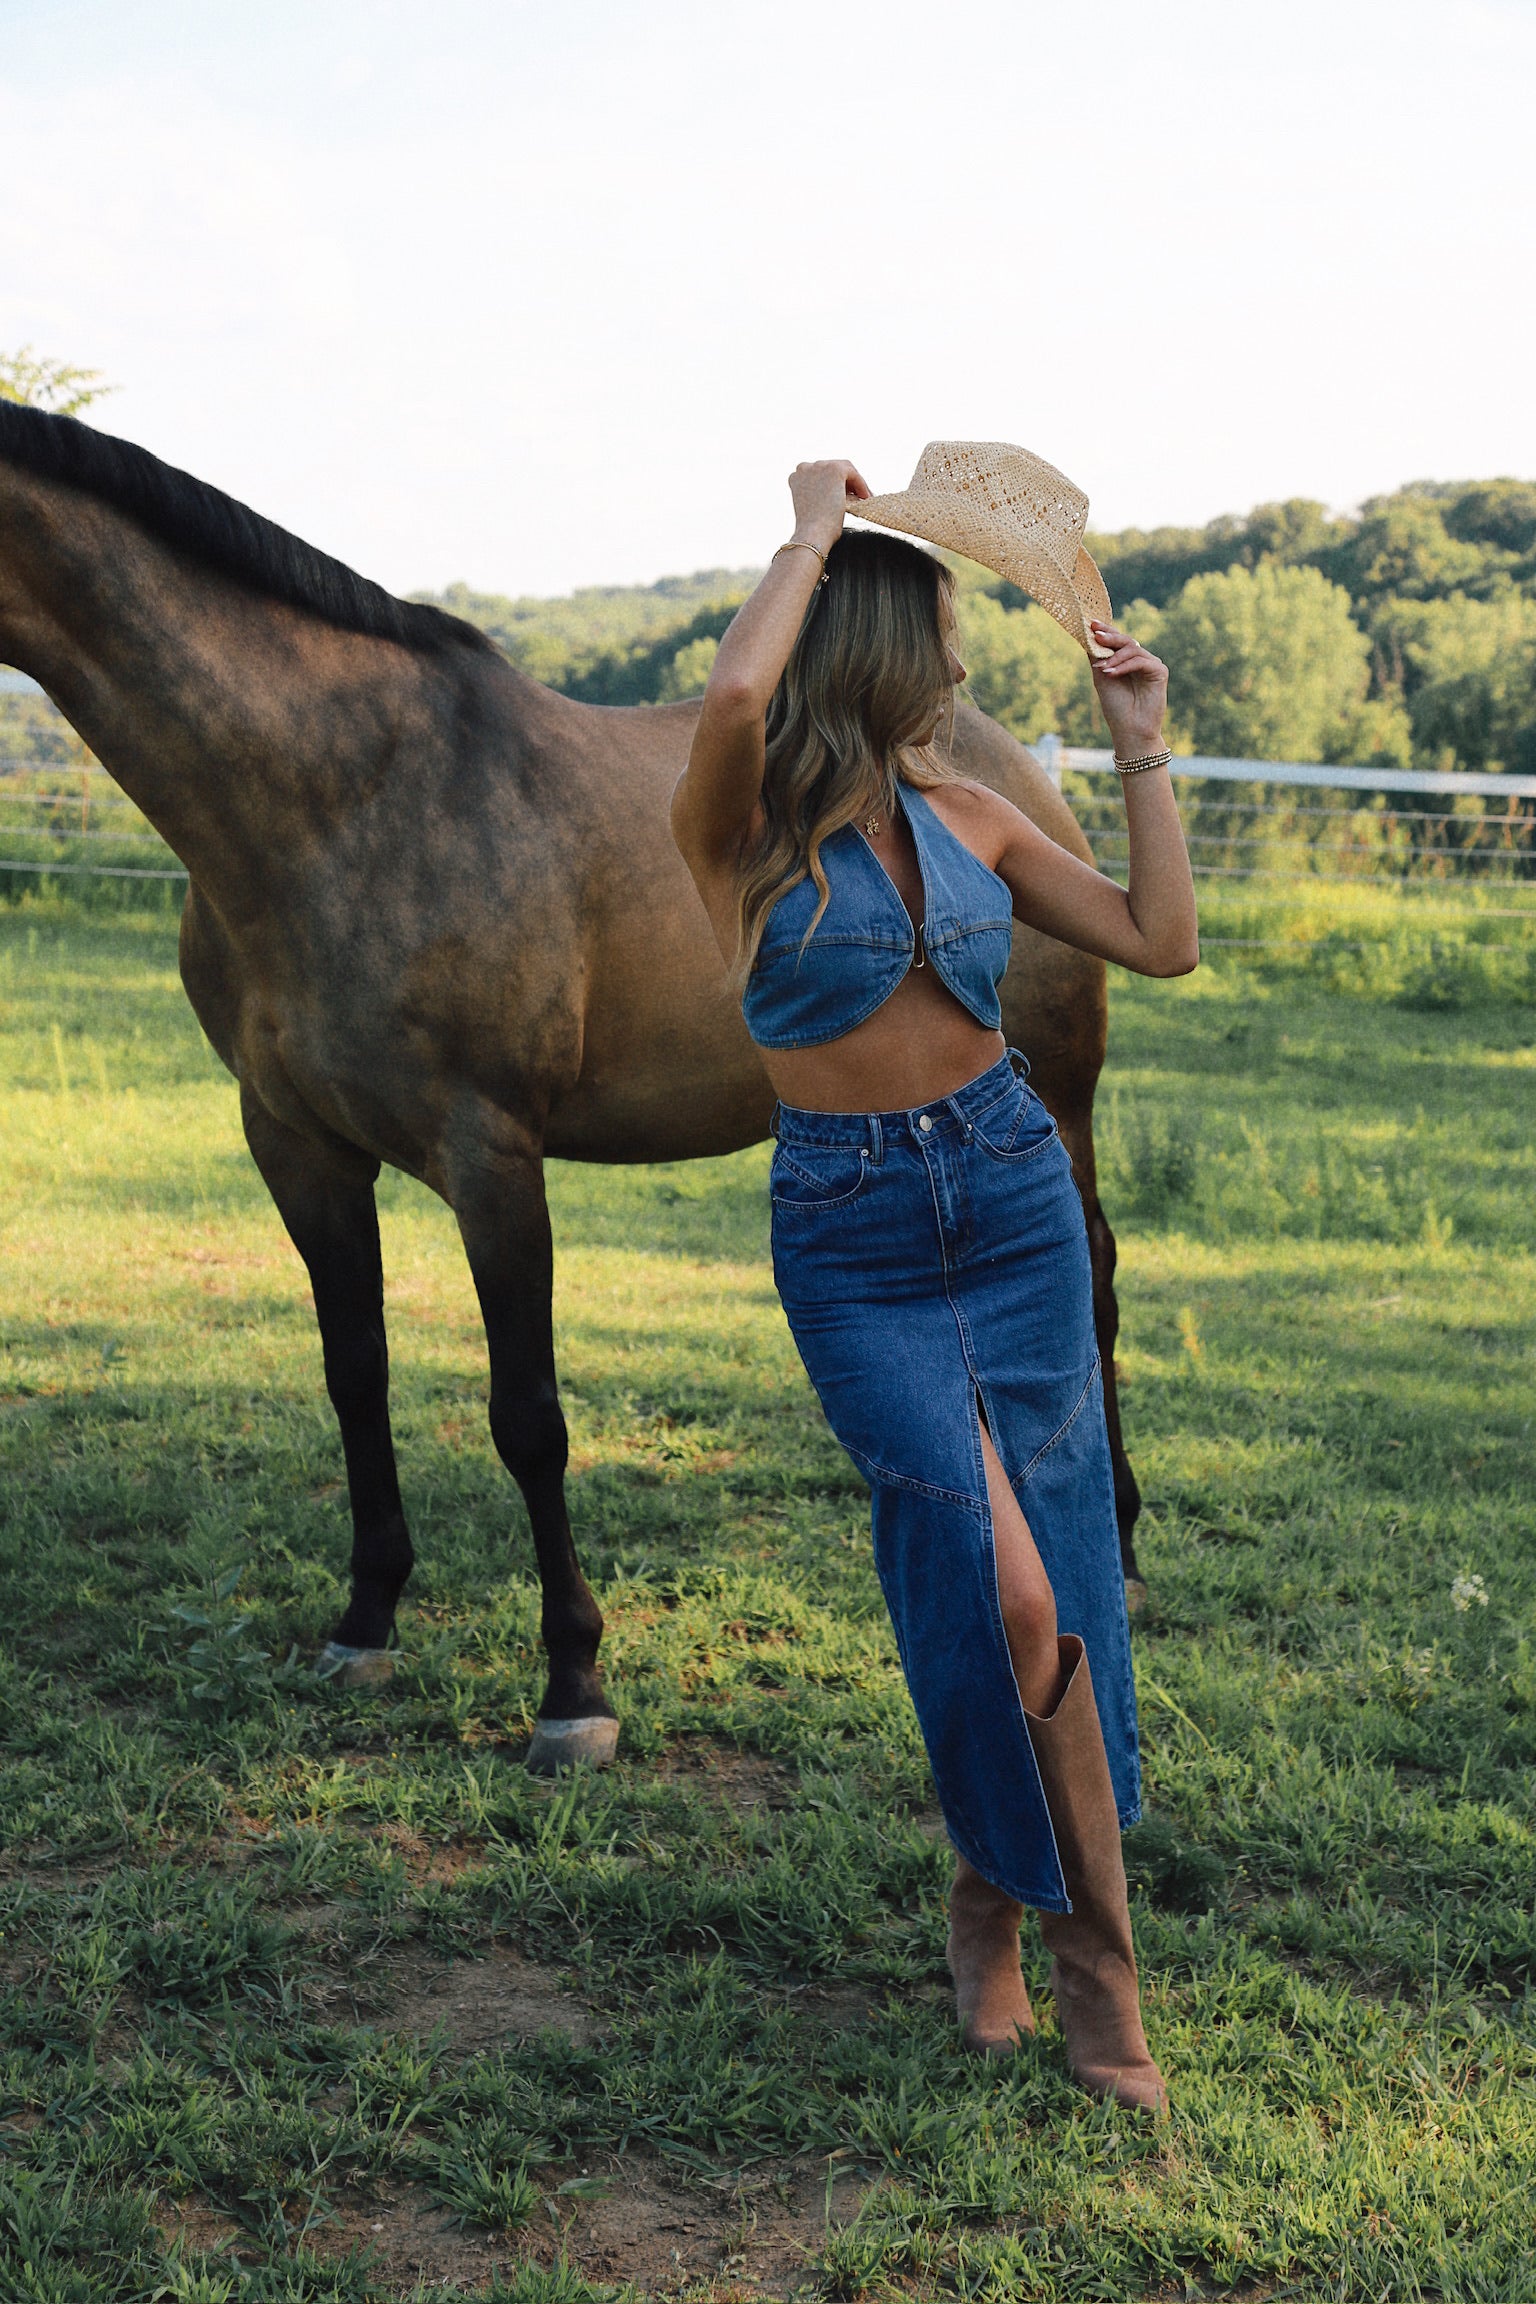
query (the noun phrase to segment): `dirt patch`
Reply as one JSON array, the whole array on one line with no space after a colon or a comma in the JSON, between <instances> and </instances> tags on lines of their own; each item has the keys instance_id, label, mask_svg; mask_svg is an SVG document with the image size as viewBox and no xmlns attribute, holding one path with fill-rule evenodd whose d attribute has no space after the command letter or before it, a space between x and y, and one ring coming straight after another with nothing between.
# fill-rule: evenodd
<instances>
[{"instance_id":1,"label":"dirt patch","mask_svg":"<svg viewBox=\"0 0 1536 2304\"><path fill-rule=\"evenodd\" d=\"M396 2185L346 2207L309 2235L309 2245L329 2257L368 2251L382 2290L407 2295L418 2285L480 2287L520 2262L550 2267L558 2260L593 2282L634 2284L647 2297L663 2298L685 2290L695 2304L789 2298L815 2287L807 2267L827 2235L829 2208L826 2162L778 2163L713 2177L681 2171L659 2155L635 2150L621 2156L591 2155L566 2181L582 2186L582 2195L560 2192L560 2174L549 2172L542 2211L523 2231L503 2236L466 2227L418 2185ZM835 2169L829 2209L833 2228L849 2219L867 2188L863 2172Z\"/></svg>"},{"instance_id":2,"label":"dirt patch","mask_svg":"<svg viewBox=\"0 0 1536 2304\"><path fill-rule=\"evenodd\" d=\"M383 2293L405 2296L420 2285L458 2284L475 2291L520 2261L551 2266L560 2258L593 2282L632 2283L650 2298L686 2291L697 2304L787 2298L815 2287L807 2267L825 2238L829 2213L834 2227L854 2214L870 2181L863 2169L819 2160L767 2163L715 2175L639 2148L620 2155L594 2153L541 2172L542 2208L522 2231L500 2235L465 2225L420 2185L398 2181L345 2202L309 2234L309 2245L329 2257L368 2251ZM418 1949L400 1948L384 1953L369 1972L370 2022L389 2033L442 2037L454 2063L552 2029L585 2046L601 2040L600 2018L551 1973L507 1946L477 1959L435 1963ZM795 1993L794 2005L807 2021L839 2029L867 2021L872 2007L866 1995L813 1985Z\"/></svg>"},{"instance_id":3,"label":"dirt patch","mask_svg":"<svg viewBox=\"0 0 1536 2304\"><path fill-rule=\"evenodd\" d=\"M477 2291L521 2264L565 2264L594 2283L631 2283L650 2299L687 2292L691 2304L746 2304L806 2295L816 2286L808 2267L830 2233L854 2215L871 2181L864 2170L820 2161L776 2162L713 2177L679 2169L660 2155L638 2150L619 2156L592 2155L570 2176L548 2171L541 2208L526 2228L502 2235L466 2225L419 2184L399 2181L337 2203L304 2231L304 2245L323 2258L367 2257L379 2294L404 2297L445 2285ZM164 2203L158 2221L165 2241L191 2256L210 2255L249 2271L269 2262L267 2252L220 2211L191 2199ZM563 2192L561 2182L578 2185L580 2193Z\"/></svg>"},{"instance_id":4,"label":"dirt patch","mask_svg":"<svg viewBox=\"0 0 1536 2304\"><path fill-rule=\"evenodd\" d=\"M439 1842L430 1841L401 1824L389 1821L382 1828L382 1839L401 1859L408 1877L413 1885L448 1883L485 1864L485 1850L482 1844L461 1837Z\"/></svg>"},{"instance_id":5,"label":"dirt patch","mask_svg":"<svg viewBox=\"0 0 1536 2304\"><path fill-rule=\"evenodd\" d=\"M122 1853L72 1864L56 1858L51 1850L41 1849L33 1855L23 1846L13 1848L0 1855L0 1884L21 1880L47 1894L87 1894L116 1872L124 1868L128 1860Z\"/></svg>"},{"instance_id":6,"label":"dirt patch","mask_svg":"<svg viewBox=\"0 0 1536 2304\"><path fill-rule=\"evenodd\" d=\"M654 1771L660 1781L687 1785L720 1805L740 1811L761 1808L784 1810L792 1805L799 1791L798 1774L782 1762L702 1736L685 1736L666 1747Z\"/></svg>"},{"instance_id":7,"label":"dirt patch","mask_svg":"<svg viewBox=\"0 0 1536 2304\"><path fill-rule=\"evenodd\" d=\"M793 1987L786 1996L785 2004L796 2017L824 2033L841 2034L863 2029L881 2012L884 2002L867 1989L830 1983L814 1983ZM909 2003L917 1996L920 1988L907 1987L903 2001Z\"/></svg>"},{"instance_id":8,"label":"dirt patch","mask_svg":"<svg viewBox=\"0 0 1536 2304\"><path fill-rule=\"evenodd\" d=\"M378 2294L414 2295L422 2285L477 2289L489 2281L494 2270L507 2270L528 2251L518 2238L499 2238L464 2230L453 2216L421 2187L398 2183L370 2198L355 2197L321 2214L301 2232L304 2248L325 2259L365 2256L378 2279ZM163 2206L157 2222L167 2247L177 2246L188 2256L206 2255L243 2274L267 2268L273 2260L270 2251L217 2210L191 2200Z\"/></svg>"},{"instance_id":9,"label":"dirt patch","mask_svg":"<svg viewBox=\"0 0 1536 2304\"><path fill-rule=\"evenodd\" d=\"M248 2236L228 2216L197 2201L184 2199L163 2203L156 2218L166 2248L179 2248L185 2255L233 2253L254 2264L259 2258Z\"/></svg>"},{"instance_id":10,"label":"dirt patch","mask_svg":"<svg viewBox=\"0 0 1536 2304\"><path fill-rule=\"evenodd\" d=\"M600 2036L601 2024L577 1996L564 1989L555 1975L508 1947L494 1946L481 1958L445 1962L417 1948L383 1954L367 1976L365 1989L372 2008L367 2021L377 2029L425 2038L441 2029L446 2035L448 2053L455 2062L494 2050L507 2041L529 2041L543 2031L558 2031L578 2045L589 2045Z\"/></svg>"},{"instance_id":11,"label":"dirt patch","mask_svg":"<svg viewBox=\"0 0 1536 2304\"><path fill-rule=\"evenodd\" d=\"M557 2241L528 2251L547 2263L561 2252L590 2279L633 2283L650 2297L706 2283L714 2298L786 2298L813 2287L808 2265L827 2237L829 2212L834 2227L850 2219L867 2189L866 2177L835 2167L829 2203L827 2162L765 2164L718 2179L684 2174L660 2157L633 2152L592 2166L592 2176L610 2183L600 2197L556 2202L565 2228Z\"/></svg>"},{"instance_id":12,"label":"dirt patch","mask_svg":"<svg viewBox=\"0 0 1536 2304\"><path fill-rule=\"evenodd\" d=\"M450 2287L476 2290L489 2283L494 2272L505 2272L528 2253L522 2236L496 2236L464 2228L454 2215L419 2186L394 2183L369 2199L345 2203L308 2235L308 2246L323 2257L366 2256L379 2295L414 2296L421 2288Z\"/></svg>"}]
</instances>

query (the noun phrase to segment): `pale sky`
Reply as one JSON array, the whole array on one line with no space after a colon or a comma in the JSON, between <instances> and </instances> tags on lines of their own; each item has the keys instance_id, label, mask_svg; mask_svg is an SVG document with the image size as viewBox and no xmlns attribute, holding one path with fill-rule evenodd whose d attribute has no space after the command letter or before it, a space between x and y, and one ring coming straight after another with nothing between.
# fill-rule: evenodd
<instances>
[{"instance_id":1,"label":"pale sky","mask_svg":"<svg viewBox=\"0 0 1536 2304\"><path fill-rule=\"evenodd\" d=\"M533 593L762 560L789 528L784 476L800 456L851 455L877 489L901 486L929 437L1012 439L1055 461L1091 495L1095 526L1196 521L1293 493L1344 506L1413 478L1536 473L1536 316L1532 269L1534 0L941 0L183 0L0 0L0 348L33 347L107 372L122 388L92 419L211 480L398 590L447 582Z\"/></svg>"}]
</instances>

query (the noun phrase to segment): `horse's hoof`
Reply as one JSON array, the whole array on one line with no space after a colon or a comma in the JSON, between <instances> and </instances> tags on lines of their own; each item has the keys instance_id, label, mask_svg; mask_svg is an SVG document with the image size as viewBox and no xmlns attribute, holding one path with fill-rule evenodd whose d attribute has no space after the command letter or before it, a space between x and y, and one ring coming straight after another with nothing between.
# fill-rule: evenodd
<instances>
[{"instance_id":1,"label":"horse's hoof","mask_svg":"<svg viewBox=\"0 0 1536 2304\"><path fill-rule=\"evenodd\" d=\"M334 1680L343 1686L368 1686L386 1681L392 1677L394 1666L393 1653L386 1649L354 1647L332 1641L326 1644L316 1664L317 1676Z\"/></svg>"},{"instance_id":2,"label":"horse's hoof","mask_svg":"<svg viewBox=\"0 0 1536 2304\"><path fill-rule=\"evenodd\" d=\"M1134 1615L1142 1609L1148 1599L1148 1588L1144 1580L1138 1576L1127 1576L1124 1583L1125 1602L1128 1614Z\"/></svg>"},{"instance_id":3,"label":"horse's hoof","mask_svg":"<svg viewBox=\"0 0 1536 2304\"><path fill-rule=\"evenodd\" d=\"M537 1775L551 1776L580 1763L601 1768L614 1762L619 1736L619 1720L608 1715L573 1719L537 1718L526 1764L529 1771Z\"/></svg>"}]
</instances>

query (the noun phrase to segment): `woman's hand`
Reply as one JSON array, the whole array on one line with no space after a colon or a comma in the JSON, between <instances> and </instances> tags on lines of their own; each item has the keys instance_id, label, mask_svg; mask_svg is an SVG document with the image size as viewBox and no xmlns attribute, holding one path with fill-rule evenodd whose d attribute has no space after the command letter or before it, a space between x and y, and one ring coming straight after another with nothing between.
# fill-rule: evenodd
<instances>
[{"instance_id":1,"label":"woman's hand","mask_svg":"<svg viewBox=\"0 0 1536 2304\"><path fill-rule=\"evenodd\" d=\"M1168 680L1167 666L1116 627L1095 620L1091 627L1095 639L1113 652L1107 657L1092 664L1092 674L1099 703L1110 730L1115 754L1128 757L1161 749Z\"/></svg>"},{"instance_id":2,"label":"woman's hand","mask_svg":"<svg viewBox=\"0 0 1536 2304\"><path fill-rule=\"evenodd\" d=\"M794 508L796 539L814 544L822 552L828 551L841 533L845 514L853 502L869 498L871 491L853 464L840 458L799 464L788 479Z\"/></svg>"},{"instance_id":3,"label":"woman's hand","mask_svg":"<svg viewBox=\"0 0 1536 2304\"><path fill-rule=\"evenodd\" d=\"M1011 834L995 866L1013 893L1015 915L1043 933L1151 977L1185 973L1199 964L1198 928L1192 874L1170 774L1164 768L1132 773L1121 780L1130 843L1126 887L1068 853L1004 801L996 803L1014 818ZM1092 665L1095 688L1119 758L1162 752L1162 727L1169 671L1159 659L1111 624L1092 621L1093 639L1110 652Z\"/></svg>"}]
</instances>

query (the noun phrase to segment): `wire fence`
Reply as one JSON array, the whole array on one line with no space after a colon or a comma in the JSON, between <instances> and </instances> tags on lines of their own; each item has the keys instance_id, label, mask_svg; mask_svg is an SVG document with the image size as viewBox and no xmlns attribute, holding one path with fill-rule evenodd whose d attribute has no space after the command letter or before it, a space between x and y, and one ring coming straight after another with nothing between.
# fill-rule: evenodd
<instances>
[{"instance_id":1,"label":"wire fence","mask_svg":"<svg viewBox=\"0 0 1536 2304\"><path fill-rule=\"evenodd\" d=\"M88 761L65 763L55 760L0 761L0 873L36 879L69 878L185 883L188 872L137 808L98 764Z\"/></svg>"},{"instance_id":2,"label":"wire fence","mask_svg":"<svg viewBox=\"0 0 1536 2304\"><path fill-rule=\"evenodd\" d=\"M1446 896L1459 889L1474 893L1478 919L1536 919L1536 777L1183 756L1172 763L1193 866L1199 880L1259 892L1352 887ZM139 810L96 762L0 761L0 873L26 877L181 882L188 873ZM1123 879L1128 847L1119 783L1110 752L1070 746L1047 734L1032 749L1071 803L1103 869ZM1242 937L1207 942L1256 943L1269 939Z\"/></svg>"},{"instance_id":3,"label":"wire fence","mask_svg":"<svg viewBox=\"0 0 1536 2304\"><path fill-rule=\"evenodd\" d=\"M1237 892L1307 897L1314 891L1359 889L1433 898L1436 921L1452 922L1457 891L1466 894L1465 919L1536 920L1536 777L1189 755L1171 763L1196 879ZM1048 735L1032 747L1074 808L1102 868L1124 880L1128 850L1124 812L1111 752L1068 746ZM1252 946L1297 941L1293 938L1204 936L1202 943Z\"/></svg>"}]
</instances>

